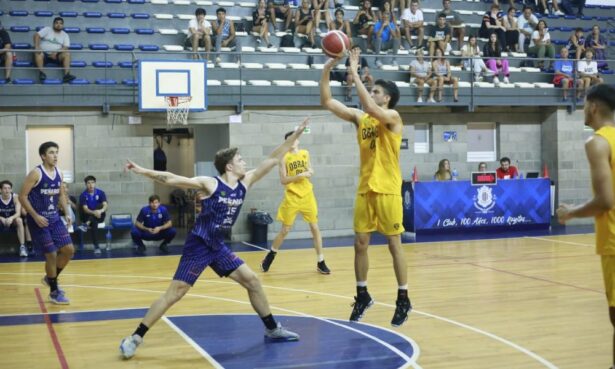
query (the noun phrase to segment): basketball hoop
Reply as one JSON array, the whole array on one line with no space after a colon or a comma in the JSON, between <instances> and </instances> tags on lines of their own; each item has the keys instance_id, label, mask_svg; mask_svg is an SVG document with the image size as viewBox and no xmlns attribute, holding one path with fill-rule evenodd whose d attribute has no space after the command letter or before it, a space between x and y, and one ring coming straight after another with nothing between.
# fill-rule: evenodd
<instances>
[{"instance_id":1,"label":"basketball hoop","mask_svg":"<svg viewBox=\"0 0 615 369\"><path fill-rule=\"evenodd\" d=\"M190 96L165 96L165 101L167 105L167 119L168 125L180 124L187 125L188 116L189 112L190 104L192 97Z\"/></svg>"}]
</instances>

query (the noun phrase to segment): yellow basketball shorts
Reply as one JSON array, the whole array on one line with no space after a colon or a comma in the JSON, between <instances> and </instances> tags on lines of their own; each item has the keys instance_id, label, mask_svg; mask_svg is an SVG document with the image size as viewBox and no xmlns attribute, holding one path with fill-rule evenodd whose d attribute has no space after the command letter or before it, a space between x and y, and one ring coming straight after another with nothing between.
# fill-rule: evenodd
<instances>
[{"instance_id":1,"label":"yellow basketball shorts","mask_svg":"<svg viewBox=\"0 0 615 369\"><path fill-rule=\"evenodd\" d=\"M607 300L610 307L615 307L615 255L601 255L602 269L604 281Z\"/></svg>"},{"instance_id":2,"label":"yellow basketball shorts","mask_svg":"<svg viewBox=\"0 0 615 369\"><path fill-rule=\"evenodd\" d=\"M376 231L388 236L401 234L404 230L403 224L403 211L401 194L384 194L372 192L361 194L357 194L355 201L354 220L354 231L358 233L368 233Z\"/></svg>"},{"instance_id":3,"label":"yellow basketball shorts","mask_svg":"<svg viewBox=\"0 0 615 369\"><path fill-rule=\"evenodd\" d=\"M292 192L286 192L283 200L279 207L277 215L277 219L287 226L293 226L297 213L301 213L305 222L310 223L318 223L318 212L316 199L313 192L310 191L309 193L302 197L297 195Z\"/></svg>"}]
</instances>

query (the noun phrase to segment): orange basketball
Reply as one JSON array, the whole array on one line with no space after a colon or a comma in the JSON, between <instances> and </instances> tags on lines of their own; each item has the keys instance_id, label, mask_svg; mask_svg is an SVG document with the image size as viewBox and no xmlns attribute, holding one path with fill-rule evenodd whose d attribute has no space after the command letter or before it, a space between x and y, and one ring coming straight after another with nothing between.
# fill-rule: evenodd
<instances>
[{"instance_id":1,"label":"orange basketball","mask_svg":"<svg viewBox=\"0 0 615 369\"><path fill-rule=\"evenodd\" d=\"M322 48L325 54L333 58L336 58L345 54L350 50L350 41L346 34L338 30L334 30L327 33L325 37L322 40Z\"/></svg>"}]
</instances>

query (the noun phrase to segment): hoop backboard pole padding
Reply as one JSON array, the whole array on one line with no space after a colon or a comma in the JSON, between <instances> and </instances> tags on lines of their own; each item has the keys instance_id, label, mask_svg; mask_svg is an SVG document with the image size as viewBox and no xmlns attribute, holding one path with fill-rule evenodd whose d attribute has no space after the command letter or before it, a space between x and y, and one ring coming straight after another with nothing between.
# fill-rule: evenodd
<instances>
[{"instance_id":1,"label":"hoop backboard pole padding","mask_svg":"<svg viewBox=\"0 0 615 369\"><path fill-rule=\"evenodd\" d=\"M189 112L201 112L207 110L207 93L206 89L207 73L207 63L202 60L139 60L139 112L167 112L168 105L166 97L191 97L189 104Z\"/></svg>"}]
</instances>

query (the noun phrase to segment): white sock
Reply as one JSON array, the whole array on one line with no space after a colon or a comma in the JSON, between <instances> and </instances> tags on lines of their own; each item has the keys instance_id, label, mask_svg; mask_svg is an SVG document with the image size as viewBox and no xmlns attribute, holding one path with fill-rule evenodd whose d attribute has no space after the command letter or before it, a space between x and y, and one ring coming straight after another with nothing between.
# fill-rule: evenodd
<instances>
[{"instance_id":1,"label":"white sock","mask_svg":"<svg viewBox=\"0 0 615 369\"><path fill-rule=\"evenodd\" d=\"M324 261L324 254L318 254L317 256L318 258L318 262L320 262Z\"/></svg>"},{"instance_id":2,"label":"white sock","mask_svg":"<svg viewBox=\"0 0 615 369\"><path fill-rule=\"evenodd\" d=\"M408 284L404 284L406 285L398 286L398 289L405 290L409 289L408 288Z\"/></svg>"},{"instance_id":3,"label":"white sock","mask_svg":"<svg viewBox=\"0 0 615 369\"><path fill-rule=\"evenodd\" d=\"M357 281L356 283L357 287L367 287L367 281Z\"/></svg>"}]
</instances>

